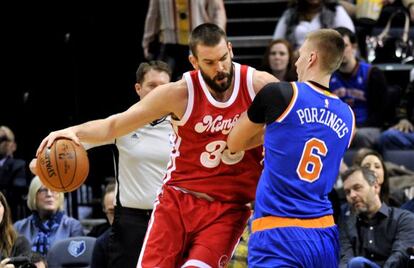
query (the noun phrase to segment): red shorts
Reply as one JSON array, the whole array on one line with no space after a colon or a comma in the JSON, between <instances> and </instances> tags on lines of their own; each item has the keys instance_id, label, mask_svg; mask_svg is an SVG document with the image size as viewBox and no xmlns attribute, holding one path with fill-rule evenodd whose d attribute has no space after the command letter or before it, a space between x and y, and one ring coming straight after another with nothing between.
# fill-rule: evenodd
<instances>
[{"instance_id":1,"label":"red shorts","mask_svg":"<svg viewBox=\"0 0 414 268\"><path fill-rule=\"evenodd\" d=\"M163 268L188 267L225 267L244 229L250 214L250 209L244 205L231 203L213 202L198 198L191 194L164 185L162 193L159 195L152 214L137 267L159 267Z\"/></svg>"}]
</instances>

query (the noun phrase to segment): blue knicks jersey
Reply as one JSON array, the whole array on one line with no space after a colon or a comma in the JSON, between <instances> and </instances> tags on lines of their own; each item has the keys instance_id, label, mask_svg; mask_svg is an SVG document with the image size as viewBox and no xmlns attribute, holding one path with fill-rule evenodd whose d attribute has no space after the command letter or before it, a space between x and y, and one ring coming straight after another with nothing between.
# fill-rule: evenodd
<instances>
[{"instance_id":1,"label":"blue knicks jersey","mask_svg":"<svg viewBox=\"0 0 414 268\"><path fill-rule=\"evenodd\" d=\"M369 73L371 68L370 64L359 62L358 67L352 75L346 80L338 71L333 74L331 78L329 87L334 94L338 96L352 108L355 114L356 119L356 123L358 126L365 123L368 117L367 93L368 83L367 84Z\"/></svg>"},{"instance_id":2,"label":"blue knicks jersey","mask_svg":"<svg viewBox=\"0 0 414 268\"><path fill-rule=\"evenodd\" d=\"M336 96L310 83L291 83L293 90L293 97L288 107L282 115L275 121L266 126L264 142L265 151L264 168L257 188L255 208L255 218L267 216L275 216L293 218L316 218L333 213L331 203L328 198L328 194L332 189L338 174L342 158L351 141L354 127L354 117L351 108Z\"/></svg>"}]
</instances>

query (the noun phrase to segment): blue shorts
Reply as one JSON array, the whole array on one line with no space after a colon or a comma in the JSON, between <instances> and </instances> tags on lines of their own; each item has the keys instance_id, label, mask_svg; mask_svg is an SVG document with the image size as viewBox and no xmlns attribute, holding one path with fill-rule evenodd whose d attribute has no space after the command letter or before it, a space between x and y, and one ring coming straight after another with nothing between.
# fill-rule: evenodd
<instances>
[{"instance_id":1,"label":"blue shorts","mask_svg":"<svg viewBox=\"0 0 414 268\"><path fill-rule=\"evenodd\" d=\"M339 241L339 232L337 226L335 225L331 227L319 228L287 227L275 228L255 232L251 234L248 246L248 261L249 267L295 267L318 268L322 267L327 268L334 267L338 267L339 261L339 252L340 248Z\"/></svg>"}]
</instances>

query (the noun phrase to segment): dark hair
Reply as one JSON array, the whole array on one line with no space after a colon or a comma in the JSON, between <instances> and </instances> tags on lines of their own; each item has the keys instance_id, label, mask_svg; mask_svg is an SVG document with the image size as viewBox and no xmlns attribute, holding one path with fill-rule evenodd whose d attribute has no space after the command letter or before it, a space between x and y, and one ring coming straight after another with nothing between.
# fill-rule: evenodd
<instances>
[{"instance_id":1,"label":"dark hair","mask_svg":"<svg viewBox=\"0 0 414 268\"><path fill-rule=\"evenodd\" d=\"M365 158L370 155L376 156L379 159L383 169L384 173L384 180L381 186L380 196L382 201L388 204L389 204L389 183L388 172L386 166L382 157L377 151L367 148L362 148L358 150L353 159L353 164L359 166L361 166L362 163Z\"/></svg>"},{"instance_id":2,"label":"dark hair","mask_svg":"<svg viewBox=\"0 0 414 268\"><path fill-rule=\"evenodd\" d=\"M338 27L333 29L339 32L342 37L347 36L348 36L349 40L350 40L351 44L357 44L357 38L355 33L354 33L349 29L345 27Z\"/></svg>"},{"instance_id":3,"label":"dark hair","mask_svg":"<svg viewBox=\"0 0 414 268\"><path fill-rule=\"evenodd\" d=\"M291 43L285 39L276 39L272 41L271 41L267 47L264 56L262 60L262 65L261 69L270 73L272 73L272 70L270 66L269 59L270 52L272 48L275 44L283 44L287 48L289 56L288 64L286 69L286 73L284 79L284 81L293 81L297 80L297 76L295 75L294 60L294 56L293 47Z\"/></svg>"},{"instance_id":4,"label":"dark hair","mask_svg":"<svg viewBox=\"0 0 414 268\"><path fill-rule=\"evenodd\" d=\"M343 182L344 182L353 174L359 171L363 174L364 179L367 181L370 186L373 186L377 180L377 176L376 176L375 172L374 172L368 168L359 166L353 166L351 167L343 173L342 178Z\"/></svg>"},{"instance_id":5,"label":"dark hair","mask_svg":"<svg viewBox=\"0 0 414 268\"><path fill-rule=\"evenodd\" d=\"M10 257L10 255L12 251L13 246L17 238L17 234L14 228L12 223L10 206L9 206L5 197L1 191L0 194L0 202L3 206L4 208L4 212L3 219L0 223L0 254L4 257Z\"/></svg>"},{"instance_id":6,"label":"dark hair","mask_svg":"<svg viewBox=\"0 0 414 268\"><path fill-rule=\"evenodd\" d=\"M227 42L227 37L225 31L215 24L211 23L205 23L196 27L191 33L189 41L189 45L191 52L193 56L197 57L196 48L199 44L211 47L216 46L223 38Z\"/></svg>"},{"instance_id":7,"label":"dark hair","mask_svg":"<svg viewBox=\"0 0 414 268\"><path fill-rule=\"evenodd\" d=\"M116 186L115 182L109 182L106 186L104 192L103 191L102 202L102 206L104 209L105 205L104 206L105 197L106 195L112 192L115 192L115 186Z\"/></svg>"},{"instance_id":8,"label":"dark hair","mask_svg":"<svg viewBox=\"0 0 414 268\"><path fill-rule=\"evenodd\" d=\"M157 61L144 62L140 64L136 72L136 82L138 83L142 83L144 79L145 74L149 72L151 70L155 70L161 72L166 72L169 76L171 79L172 73L171 69L168 64L162 61L156 60Z\"/></svg>"}]
</instances>

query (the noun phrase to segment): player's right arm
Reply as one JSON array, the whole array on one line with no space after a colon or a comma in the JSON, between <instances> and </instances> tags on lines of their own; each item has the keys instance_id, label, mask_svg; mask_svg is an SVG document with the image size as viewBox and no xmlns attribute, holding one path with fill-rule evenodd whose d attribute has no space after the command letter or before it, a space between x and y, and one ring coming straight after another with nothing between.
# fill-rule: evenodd
<instances>
[{"instance_id":1,"label":"player's right arm","mask_svg":"<svg viewBox=\"0 0 414 268\"><path fill-rule=\"evenodd\" d=\"M52 132L42 141L37 151L36 156L45 146L50 147L56 138L70 138L78 144L81 142L94 143L102 143L116 138L125 135L142 126L166 115L172 115L177 117L181 117L185 110L187 103L187 94L186 85L184 79L180 81L163 85L151 91L147 96L124 112L112 115L104 119L95 120L60 130Z\"/></svg>"}]
</instances>

